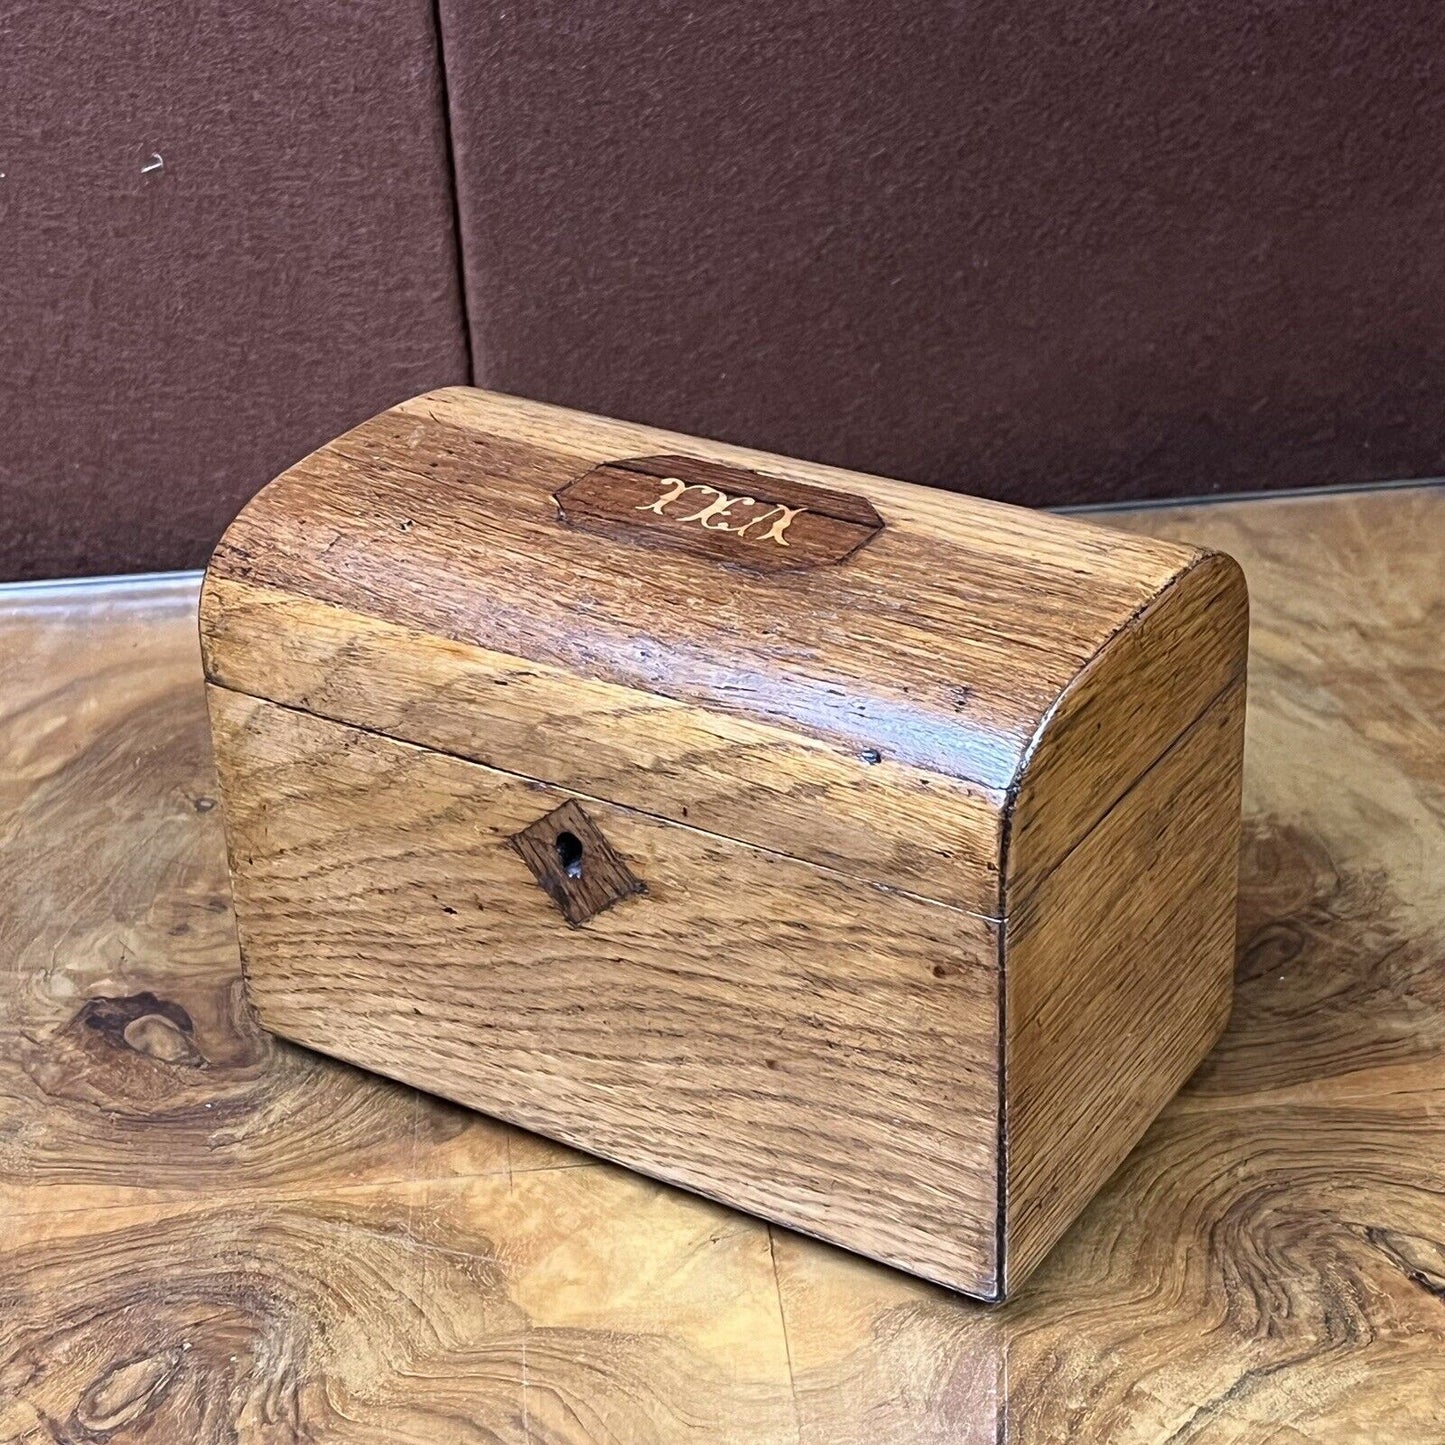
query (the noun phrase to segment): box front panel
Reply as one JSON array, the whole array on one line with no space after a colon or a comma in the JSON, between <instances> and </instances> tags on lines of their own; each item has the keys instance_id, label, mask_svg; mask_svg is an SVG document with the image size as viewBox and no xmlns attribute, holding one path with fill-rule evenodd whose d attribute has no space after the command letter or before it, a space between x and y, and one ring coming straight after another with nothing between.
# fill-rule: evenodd
<instances>
[{"instance_id":1,"label":"box front panel","mask_svg":"<svg viewBox=\"0 0 1445 1445\"><path fill-rule=\"evenodd\" d=\"M996 1294L999 1052L996 925L986 919L701 831L212 687L210 693L241 932L252 997L266 1026L292 1039L969 1293Z\"/></svg>"}]
</instances>

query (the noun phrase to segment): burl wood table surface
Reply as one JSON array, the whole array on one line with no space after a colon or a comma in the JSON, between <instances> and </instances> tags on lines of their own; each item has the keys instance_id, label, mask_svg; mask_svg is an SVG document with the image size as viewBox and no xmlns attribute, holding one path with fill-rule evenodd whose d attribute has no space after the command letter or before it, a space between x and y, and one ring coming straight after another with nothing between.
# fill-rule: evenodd
<instances>
[{"instance_id":1,"label":"burl wood table surface","mask_svg":"<svg viewBox=\"0 0 1445 1445\"><path fill-rule=\"evenodd\" d=\"M265 1037L241 996L195 638L194 580L13 590L0 613L0 1441L222 1442L731 1441L1431 1442L1445 1439L1445 489L1423 487L1146 511L1108 521L1229 549L1244 564L1255 597L1237 1002L1225 1040L1013 1304L986 1308Z\"/></svg>"}]
</instances>

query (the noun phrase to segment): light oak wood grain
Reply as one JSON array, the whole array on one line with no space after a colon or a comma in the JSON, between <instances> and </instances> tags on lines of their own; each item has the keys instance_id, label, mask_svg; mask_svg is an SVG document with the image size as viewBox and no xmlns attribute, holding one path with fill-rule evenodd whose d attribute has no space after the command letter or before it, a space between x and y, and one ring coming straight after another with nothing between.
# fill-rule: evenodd
<instances>
[{"instance_id":1,"label":"light oak wood grain","mask_svg":"<svg viewBox=\"0 0 1445 1445\"><path fill-rule=\"evenodd\" d=\"M516 777L212 687L209 697L223 784L233 799L228 838L252 998L266 1026L529 1128L980 1294L995 1292L997 927L960 911L866 887L818 868L587 798L585 812L647 889L571 929L507 840L566 801L568 796Z\"/></svg>"},{"instance_id":2,"label":"light oak wood grain","mask_svg":"<svg viewBox=\"0 0 1445 1445\"><path fill-rule=\"evenodd\" d=\"M1248 638L1248 598L1237 564L1227 555L1215 552L1176 579L1169 589L1128 622L1071 682L1039 733L1016 778L1007 819L1006 912L1023 905L1040 883L1226 690L1243 682ZM1221 756L1219 767L1234 767Z\"/></svg>"},{"instance_id":3,"label":"light oak wood grain","mask_svg":"<svg viewBox=\"0 0 1445 1445\"><path fill-rule=\"evenodd\" d=\"M496 676L495 655L624 689L644 709L658 698L829 745L838 766L861 774L882 760L989 793L1010 789L1058 697L1118 634L1148 608L1173 613L1175 584L1202 565L1205 593L1228 585L1197 549L1149 542L1080 523L457 387L395 407L304 460L252 501L228 530L211 563L202 610L207 675L225 685L289 703L300 680L291 664L287 697L253 683L323 605L400 626L391 645L429 652L438 638L481 650L470 670ZM882 532L845 564L759 578L692 553L599 538L561 525L554 494L602 461L676 450L871 499L886 518ZM490 746L517 749L509 692L488 688L465 753L476 760L511 768ZM1157 753L1191 722L1210 695L1153 686ZM788 753L775 783L772 752L752 756L750 777L789 792ZM588 743L606 745L612 716L590 707ZM746 841L774 846L773 821L765 806ZM1094 819L1081 815L1076 831L1050 838L1058 857ZM243 634L223 620L237 605L252 609ZM1190 660L1208 678L1219 666L1209 649ZM269 590L264 614L236 586ZM296 598L306 615L291 617L275 594ZM372 727L364 707L337 720ZM673 817L675 792L653 809ZM422 667L456 666L452 651ZM1172 618L1156 615L1151 621L1173 634ZM404 657L395 665L404 678L416 664Z\"/></svg>"},{"instance_id":4,"label":"light oak wood grain","mask_svg":"<svg viewBox=\"0 0 1445 1445\"><path fill-rule=\"evenodd\" d=\"M288 592L215 578L207 588L207 633L218 679L229 688L340 721L363 719L375 731L576 790L590 791L624 805L727 837L755 842L850 874L893 884L989 917L999 914L1003 791L938 776L890 759L860 767L857 757L796 732L569 673L562 669L435 637L335 606L307 602Z\"/></svg>"},{"instance_id":5,"label":"light oak wood grain","mask_svg":"<svg viewBox=\"0 0 1445 1445\"><path fill-rule=\"evenodd\" d=\"M1154 510L1111 521L1229 550L1244 564L1254 599L1236 1000L1228 1027L1206 1062L1010 1304L989 1308L284 1045L221 1006L239 980L217 813L207 752L192 587L0 602L0 886L0 1218L0 1439L51 1444L107 1399L150 1406L111 1433L116 1445L395 1441L899 1441L1217 1445L1416 1445L1445 1438L1445 991L1445 761L1442 757L1445 491L1428 489ZM133 1080L123 1108L106 1108L110 1064L132 1050L69 1054L72 1024L90 1000L145 993L188 1010L207 1068L137 1053L132 1066L191 1083L185 1112ZM39 1081L86 1074L92 1097L78 1100Z\"/></svg>"},{"instance_id":6,"label":"light oak wood grain","mask_svg":"<svg viewBox=\"0 0 1445 1445\"><path fill-rule=\"evenodd\" d=\"M1241 681L1224 693L1009 918L1006 959L1006 1268L1024 1280L1214 1044L1229 1018L1233 972L1219 963L1234 956L1244 689Z\"/></svg>"},{"instance_id":7,"label":"light oak wood grain","mask_svg":"<svg viewBox=\"0 0 1445 1445\"><path fill-rule=\"evenodd\" d=\"M268 1026L299 1042L411 1082L431 1075L448 1096L990 1299L1022 1280L1213 1042L1233 960L1226 920L1233 906L1240 730L1223 728L1204 751L1182 742L1225 694L1241 700L1247 624L1243 579L1229 558L868 478L722 448L487 393L450 390L394 408L313 455L265 489L227 532L208 571L201 621L248 979ZM798 1037L830 1067L783 1093L773 1036L855 999L867 958L930 997L926 1009L881 991L833 1034L809 1024ZM1110 1001L1077 1014L1087 1028L1010 1031L999 1003L1005 977L1024 999L1070 976L1076 994ZM572 890L554 864L554 837L518 844L563 804L602 824ZM1047 1077L1070 1096L1054 1128L1033 1108L1012 1169L1013 1077L1028 1095ZM1035 898L1119 898L1108 916L1082 902L1046 929L1015 927ZM432 899L464 891L451 939L421 927ZM683 990L656 1001L648 967L661 946ZM555 1075L586 1077L599 1060L637 1062L568 1093ZM1157 826L1177 805L1210 819L1192 830ZM517 869L518 846L557 907L548 910ZM509 1039L521 983L533 1032ZM960 968L990 975L971 995L949 984ZM434 952L474 971L439 980ZM871 1092L880 1068L899 1085L880 1102ZM579 1019L550 1018L571 986ZM558 1061L544 1072L529 1063L545 1045ZM1172 908L1176 894L1197 897L1197 915ZM662 1048L668 1075L642 1067Z\"/></svg>"}]
</instances>

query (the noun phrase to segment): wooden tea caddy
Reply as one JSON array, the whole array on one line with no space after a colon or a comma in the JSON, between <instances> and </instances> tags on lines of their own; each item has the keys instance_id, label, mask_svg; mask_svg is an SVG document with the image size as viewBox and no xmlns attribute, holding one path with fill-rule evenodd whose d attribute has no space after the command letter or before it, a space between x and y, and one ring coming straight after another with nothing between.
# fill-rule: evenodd
<instances>
[{"instance_id":1,"label":"wooden tea caddy","mask_svg":"<svg viewBox=\"0 0 1445 1445\"><path fill-rule=\"evenodd\" d=\"M457 387L399 405L309 456L262 491L227 530L206 574L200 624L246 978L259 1018L276 1033L983 1299L1000 1300L1027 1276L1205 1054L1227 1020L1231 993L1247 619L1240 569L1227 557L1009 507Z\"/></svg>"}]
</instances>

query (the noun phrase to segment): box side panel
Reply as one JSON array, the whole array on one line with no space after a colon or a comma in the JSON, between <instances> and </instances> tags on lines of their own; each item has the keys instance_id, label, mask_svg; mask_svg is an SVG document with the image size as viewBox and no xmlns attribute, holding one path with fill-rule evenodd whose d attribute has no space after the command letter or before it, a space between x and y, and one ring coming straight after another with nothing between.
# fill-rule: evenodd
<instances>
[{"instance_id":1,"label":"box side panel","mask_svg":"<svg viewBox=\"0 0 1445 1445\"><path fill-rule=\"evenodd\" d=\"M287 1037L972 1294L996 1294L997 1156L997 939L995 923L695 830L213 687L209 689L249 988L264 1024ZM571 928L509 840L571 798L647 889Z\"/></svg>"},{"instance_id":2,"label":"box side panel","mask_svg":"<svg viewBox=\"0 0 1445 1445\"><path fill-rule=\"evenodd\" d=\"M347 723L364 719L369 729L763 847L995 918L1001 913L999 868L1004 794L915 769L888 757L866 762L836 744L658 695L582 677L533 661L420 632L278 590L214 577L207 581L203 638L211 678L225 686Z\"/></svg>"},{"instance_id":3,"label":"box side panel","mask_svg":"<svg viewBox=\"0 0 1445 1445\"><path fill-rule=\"evenodd\" d=\"M1006 899L1023 900L1226 688L1245 674L1249 602L1242 572L1232 559L1221 553L1202 553L1122 628L1068 686L1042 727L1026 758L1008 817Z\"/></svg>"},{"instance_id":4,"label":"box side panel","mask_svg":"<svg viewBox=\"0 0 1445 1445\"><path fill-rule=\"evenodd\" d=\"M1015 1290L1122 1160L1213 1044L1228 1018L1232 991L1244 701L1243 679L1231 686L1010 915L1005 925L1006 1051L1006 1128L1005 1285Z\"/></svg>"}]
</instances>

